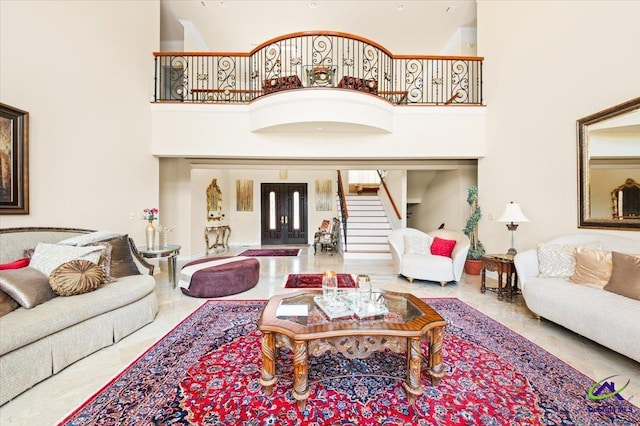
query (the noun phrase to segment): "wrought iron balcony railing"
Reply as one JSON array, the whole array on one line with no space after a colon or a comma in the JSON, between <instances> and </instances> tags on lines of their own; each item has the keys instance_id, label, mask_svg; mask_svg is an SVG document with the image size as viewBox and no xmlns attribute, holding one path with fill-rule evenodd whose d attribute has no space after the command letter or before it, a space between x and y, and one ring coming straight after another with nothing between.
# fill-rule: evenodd
<instances>
[{"instance_id":1,"label":"wrought iron balcony railing","mask_svg":"<svg viewBox=\"0 0 640 426\"><path fill-rule=\"evenodd\" d=\"M335 88L356 90L378 96L394 104L453 105L482 105L482 58L476 57L394 55L376 43L350 34L323 31L294 33L265 42L249 53L205 52L155 52L155 80L154 101L192 102L245 104L265 95L285 90Z\"/></svg>"}]
</instances>

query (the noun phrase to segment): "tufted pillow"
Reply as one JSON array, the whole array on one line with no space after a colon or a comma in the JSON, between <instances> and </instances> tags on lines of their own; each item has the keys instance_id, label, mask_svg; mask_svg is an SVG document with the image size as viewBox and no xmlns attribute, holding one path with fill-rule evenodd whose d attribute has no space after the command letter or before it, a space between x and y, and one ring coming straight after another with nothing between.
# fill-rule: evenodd
<instances>
[{"instance_id":1,"label":"tufted pillow","mask_svg":"<svg viewBox=\"0 0 640 426\"><path fill-rule=\"evenodd\" d=\"M404 235L405 250L405 254L412 254L423 255L430 254L430 247L432 242L432 238L428 235Z\"/></svg>"},{"instance_id":2,"label":"tufted pillow","mask_svg":"<svg viewBox=\"0 0 640 426\"><path fill-rule=\"evenodd\" d=\"M640 257L632 255L616 252L612 252L612 272L608 283L604 286L604 290L608 291L638 300L640 300Z\"/></svg>"},{"instance_id":3,"label":"tufted pillow","mask_svg":"<svg viewBox=\"0 0 640 426\"><path fill-rule=\"evenodd\" d=\"M538 244L537 256L538 258L540 277L552 277L569 278L574 274L576 262L575 257L576 248L583 247L600 249L600 242L592 242L594 243L576 244L564 244L542 243Z\"/></svg>"},{"instance_id":4,"label":"tufted pillow","mask_svg":"<svg viewBox=\"0 0 640 426\"><path fill-rule=\"evenodd\" d=\"M12 298L8 294L1 290L0 291L0 317L5 315L14 310L18 308L19 304Z\"/></svg>"},{"instance_id":5,"label":"tufted pillow","mask_svg":"<svg viewBox=\"0 0 640 426\"><path fill-rule=\"evenodd\" d=\"M60 265L49 275L49 284L56 294L63 296L69 296L87 293L95 290L99 287L103 280L103 273L99 266L89 260L77 259Z\"/></svg>"},{"instance_id":6,"label":"tufted pillow","mask_svg":"<svg viewBox=\"0 0 640 426\"><path fill-rule=\"evenodd\" d=\"M57 296L49 285L48 278L45 274L31 267L27 267L19 269L0 271L0 290L4 291L23 307L28 309L52 299Z\"/></svg>"},{"instance_id":7,"label":"tufted pillow","mask_svg":"<svg viewBox=\"0 0 640 426\"><path fill-rule=\"evenodd\" d=\"M575 257L576 262L574 274L570 278L572 282L600 288L604 287L610 279L612 268L612 263L611 252L602 250L584 247L576 248Z\"/></svg>"},{"instance_id":8,"label":"tufted pillow","mask_svg":"<svg viewBox=\"0 0 640 426\"><path fill-rule=\"evenodd\" d=\"M452 258L451 257L454 249L457 242L456 240L451 240L443 239L438 237L434 237L433 241L430 248L431 254L436 255Z\"/></svg>"},{"instance_id":9,"label":"tufted pillow","mask_svg":"<svg viewBox=\"0 0 640 426\"><path fill-rule=\"evenodd\" d=\"M80 247L61 245L56 244L38 243L30 262L30 266L49 276L53 270L64 263L80 258L85 259L97 264L100 258L104 246L96 246Z\"/></svg>"}]
</instances>

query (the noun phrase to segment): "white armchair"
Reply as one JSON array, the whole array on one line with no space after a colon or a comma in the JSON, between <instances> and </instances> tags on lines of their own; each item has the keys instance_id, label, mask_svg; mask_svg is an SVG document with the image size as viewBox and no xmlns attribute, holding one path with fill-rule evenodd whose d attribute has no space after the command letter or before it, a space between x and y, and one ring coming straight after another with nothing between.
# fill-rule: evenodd
<instances>
[{"instance_id":1,"label":"white armchair","mask_svg":"<svg viewBox=\"0 0 640 426\"><path fill-rule=\"evenodd\" d=\"M440 282L442 287L448 282L460 280L470 245L470 241L464 233L456 230L440 229L425 233L419 230L411 228L403 228L392 231L388 238L395 272L404 276L411 282L415 279ZM445 240L456 240L451 257L431 254L431 246L435 237Z\"/></svg>"}]
</instances>

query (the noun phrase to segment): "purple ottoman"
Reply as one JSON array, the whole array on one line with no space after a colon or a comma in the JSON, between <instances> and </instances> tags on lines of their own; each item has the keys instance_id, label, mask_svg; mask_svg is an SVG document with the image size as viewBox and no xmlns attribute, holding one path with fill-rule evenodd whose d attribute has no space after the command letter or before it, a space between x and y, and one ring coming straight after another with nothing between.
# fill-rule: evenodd
<instances>
[{"instance_id":1,"label":"purple ottoman","mask_svg":"<svg viewBox=\"0 0 640 426\"><path fill-rule=\"evenodd\" d=\"M221 297L242 292L254 287L259 282L260 266L258 259L247 257L217 257L201 259L187 263L181 268L179 285L184 294L192 297L205 298Z\"/></svg>"}]
</instances>

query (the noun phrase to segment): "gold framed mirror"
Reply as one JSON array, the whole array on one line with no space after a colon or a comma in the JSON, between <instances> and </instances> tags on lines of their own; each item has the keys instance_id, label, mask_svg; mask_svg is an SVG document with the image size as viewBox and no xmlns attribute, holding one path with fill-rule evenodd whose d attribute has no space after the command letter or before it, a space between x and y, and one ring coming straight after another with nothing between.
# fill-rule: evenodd
<instances>
[{"instance_id":1,"label":"gold framed mirror","mask_svg":"<svg viewBox=\"0 0 640 426\"><path fill-rule=\"evenodd\" d=\"M624 214L618 211L618 202L612 198L615 191L630 181L640 182L640 97L639 97L577 120L578 164L578 180L579 228L612 229L619 229L640 231L640 217L634 213ZM636 191L627 191L624 196L633 197L626 200L626 206L637 205Z\"/></svg>"},{"instance_id":2,"label":"gold framed mirror","mask_svg":"<svg viewBox=\"0 0 640 426\"><path fill-rule=\"evenodd\" d=\"M206 189L207 207L207 220L221 220L223 216L222 211L222 193L217 183L217 179L213 178L210 184Z\"/></svg>"}]
</instances>

